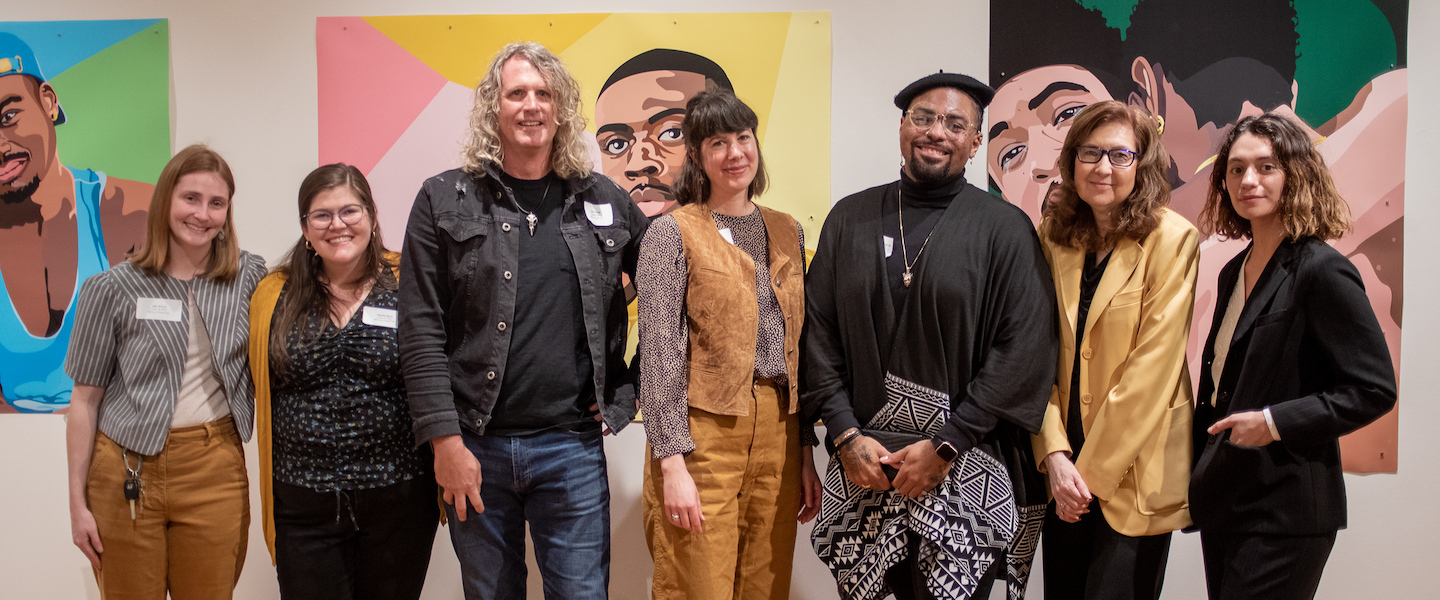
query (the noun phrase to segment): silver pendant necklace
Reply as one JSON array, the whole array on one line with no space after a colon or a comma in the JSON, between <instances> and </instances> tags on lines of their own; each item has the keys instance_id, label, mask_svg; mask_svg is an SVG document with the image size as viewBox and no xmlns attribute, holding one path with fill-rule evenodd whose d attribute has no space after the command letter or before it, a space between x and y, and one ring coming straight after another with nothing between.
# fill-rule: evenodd
<instances>
[{"instance_id":1,"label":"silver pendant necklace","mask_svg":"<svg viewBox=\"0 0 1440 600\"><path fill-rule=\"evenodd\" d=\"M529 231L529 235L533 238L538 222L538 218L533 210L526 209L519 203L518 194L515 197L516 206L527 213L526 221ZM538 204L536 210L542 207L547 197L550 186L553 181L547 183L546 187Z\"/></svg>"},{"instance_id":2,"label":"silver pendant necklace","mask_svg":"<svg viewBox=\"0 0 1440 600\"><path fill-rule=\"evenodd\" d=\"M930 238L934 232L934 228L928 233L921 247L918 251L914 263L909 260L906 245L903 218L903 190L897 189L898 198L897 203L897 214L900 227L902 250L902 260L905 266L905 269L902 275L902 284L907 288L911 285L913 278L912 267L917 264L921 254L927 245Z\"/></svg>"}]
</instances>

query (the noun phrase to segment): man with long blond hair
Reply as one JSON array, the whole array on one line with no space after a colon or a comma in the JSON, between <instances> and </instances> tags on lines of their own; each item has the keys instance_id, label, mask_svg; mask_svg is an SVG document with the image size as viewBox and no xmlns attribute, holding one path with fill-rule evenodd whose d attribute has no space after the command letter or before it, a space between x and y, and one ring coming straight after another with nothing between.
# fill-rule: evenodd
<instances>
[{"instance_id":1,"label":"man with long blond hair","mask_svg":"<svg viewBox=\"0 0 1440 600\"><path fill-rule=\"evenodd\" d=\"M635 377L625 364L627 315L620 274L634 275L639 243L649 222L627 194L609 179L590 170L577 83L558 58L537 43L517 41L498 52L478 87L461 167L425 180L412 209L405 239L399 291L399 325L402 364L418 443L431 445L468 599L525 598L525 530L528 521L547 596L573 599L606 598L609 576L609 493L601 430L619 431L635 416Z\"/></svg>"}]
</instances>

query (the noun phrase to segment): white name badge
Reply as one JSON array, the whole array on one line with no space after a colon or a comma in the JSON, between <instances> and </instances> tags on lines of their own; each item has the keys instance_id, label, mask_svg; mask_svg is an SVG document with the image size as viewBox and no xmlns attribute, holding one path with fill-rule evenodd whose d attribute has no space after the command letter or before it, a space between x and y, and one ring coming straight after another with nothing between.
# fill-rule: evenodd
<instances>
[{"instance_id":1,"label":"white name badge","mask_svg":"<svg viewBox=\"0 0 1440 600\"><path fill-rule=\"evenodd\" d=\"M720 235L728 242L734 245L735 243L731 229L727 228L722 228L718 230Z\"/></svg>"},{"instance_id":2,"label":"white name badge","mask_svg":"<svg viewBox=\"0 0 1440 600\"><path fill-rule=\"evenodd\" d=\"M596 226L609 226L613 225L614 220L612 208L611 204L600 204L584 202L584 210L589 221Z\"/></svg>"},{"instance_id":3,"label":"white name badge","mask_svg":"<svg viewBox=\"0 0 1440 600\"><path fill-rule=\"evenodd\" d=\"M136 318L143 320L153 320L177 322L181 322L184 311L184 303L179 300L156 298L141 298L136 299Z\"/></svg>"},{"instance_id":4,"label":"white name badge","mask_svg":"<svg viewBox=\"0 0 1440 600\"><path fill-rule=\"evenodd\" d=\"M890 236L882 236L883 242L884 256L888 259L893 253L893 249L894 239Z\"/></svg>"},{"instance_id":5,"label":"white name badge","mask_svg":"<svg viewBox=\"0 0 1440 600\"><path fill-rule=\"evenodd\" d=\"M397 328L398 322L397 310L379 307L369 306L364 306L362 313L362 322L367 325L371 326L391 328Z\"/></svg>"}]
</instances>

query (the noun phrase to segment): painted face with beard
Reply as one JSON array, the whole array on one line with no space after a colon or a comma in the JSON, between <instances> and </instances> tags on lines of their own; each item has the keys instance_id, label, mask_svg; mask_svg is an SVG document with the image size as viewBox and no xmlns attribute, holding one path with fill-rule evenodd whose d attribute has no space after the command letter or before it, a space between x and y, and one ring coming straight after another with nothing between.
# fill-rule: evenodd
<instances>
[{"instance_id":1,"label":"painted face with beard","mask_svg":"<svg viewBox=\"0 0 1440 600\"><path fill-rule=\"evenodd\" d=\"M12 75L0 77L0 200L5 204L17 204L29 200L39 186L42 175L49 170L49 161L53 155L56 138L52 114L58 104L53 89L47 84L39 84L30 77Z\"/></svg>"},{"instance_id":2,"label":"painted face with beard","mask_svg":"<svg viewBox=\"0 0 1440 600\"><path fill-rule=\"evenodd\" d=\"M913 100L900 122L900 142L905 174L921 184L935 183L961 173L969 160L973 157L980 147L980 109L972 98L955 88L942 87L928 90ZM929 121L929 127L916 126L915 120ZM958 133L951 130L959 123L964 130Z\"/></svg>"}]
</instances>

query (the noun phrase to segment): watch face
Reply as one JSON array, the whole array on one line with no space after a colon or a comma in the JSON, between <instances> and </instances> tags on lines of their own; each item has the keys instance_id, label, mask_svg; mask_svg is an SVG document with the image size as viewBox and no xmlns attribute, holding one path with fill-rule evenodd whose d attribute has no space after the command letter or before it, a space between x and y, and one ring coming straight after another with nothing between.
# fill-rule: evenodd
<instances>
[{"instance_id":1,"label":"watch face","mask_svg":"<svg viewBox=\"0 0 1440 600\"><path fill-rule=\"evenodd\" d=\"M957 452L953 445L948 442L942 442L936 449L936 455L948 462L953 462L957 456Z\"/></svg>"}]
</instances>

